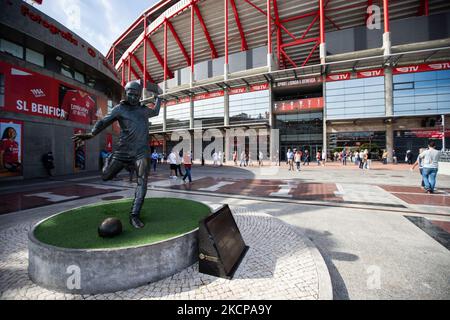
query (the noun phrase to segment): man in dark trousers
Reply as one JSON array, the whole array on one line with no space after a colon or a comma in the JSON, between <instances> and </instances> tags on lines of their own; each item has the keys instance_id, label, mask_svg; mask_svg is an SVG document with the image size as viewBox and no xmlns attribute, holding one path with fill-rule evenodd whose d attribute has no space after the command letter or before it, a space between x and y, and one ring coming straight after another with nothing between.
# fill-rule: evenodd
<instances>
[{"instance_id":1,"label":"man in dark trousers","mask_svg":"<svg viewBox=\"0 0 450 320\"><path fill-rule=\"evenodd\" d=\"M157 85L152 85L152 92L155 99L155 105L153 109L148 108L140 103L142 88L139 82L131 81L125 87L126 99L122 101L115 107L111 111L105 118L97 122L92 130L90 134L78 134L73 137L74 142L91 139L112 124L113 122L118 121L121 129L119 142L115 151L106 161L102 174L102 179L105 181L113 179L122 169L131 167L129 166L134 164L137 176L137 186L130 216L130 224L137 229L143 228L144 224L140 218L140 212L143 205L147 189L147 182L149 170L148 157L150 151L149 144L149 118L155 117L159 115L161 100L158 96L159 92Z\"/></svg>"},{"instance_id":2,"label":"man in dark trousers","mask_svg":"<svg viewBox=\"0 0 450 320\"><path fill-rule=\"evenodd\" d=\"M53 153L50 151L42 156L42 160L41 158L44 167L48 175L49 176L51 177L52 175L51 170L54 169L54 160Z\"/></svg>"}]
</instances>

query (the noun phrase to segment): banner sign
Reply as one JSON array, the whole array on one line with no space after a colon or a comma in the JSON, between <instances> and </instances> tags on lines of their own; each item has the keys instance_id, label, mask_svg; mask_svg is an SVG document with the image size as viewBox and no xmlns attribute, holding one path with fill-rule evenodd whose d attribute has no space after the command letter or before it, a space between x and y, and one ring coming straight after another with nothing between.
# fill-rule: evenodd
<instances>
[{"instance_id":1,"label":"banner sign","mask_svg":"<svg viewBox=\"0 0 450 320\"><path fill-rule=\"evenodd\" d=\"M393 74L403 74L408 73L425 72L430 71L449 70L450 68L450 62L440 62L438 63L421 64L415 65L411 65L407 66L397 67L393 69Z\"/></svg>"},{"instance_id":2,"label":"banner sign","mask_svg":"<svg viewBox=\"0 0 450 320\"><path fill-rule=\"evenodd\" d=\"M194 96L194 100L196 101L209 99L219 97L223 97L224 95L224 91L216 91L214 92L205 93L199 94Z\"/></svg>"},{"instance_id":3,"label":"banner sign","mask_svg":"<svg viewBox=\"0 0 450 320\"><path fill-rule=\"evenodd\" d=\"M404 131L404 136L407 137L423 138L434 139L442 139L444 134L444 132L443 131L431 130L410 130L408 131ZM450 130L446 130L445 132L445 136L446 138L450 137Z\"/></svg>"},{"instance_id":4,"label":"banner sign","mask_svg":"<svg viewBox=\"0 0 450 320\"><path fill-rule=\"evenodd\" d=\"M385 74L384 69L375 69L371 70L361 71L357 72L357 77L358 79L365 78L375 77L384 76Z\"/></svg>"},{"instance_id":5,"label":"banner sign","mask_svg":"<svg viewBox=\"0 0 450 320\"><path fill-rule=\"evenodd\" d=\"M1 136L0 145L0 178L7 177L22 176L22 171L23 139L23 134L22 130L23 126L23 122L14 120L0 119L0 138Z\"/></svg>"},{"instance_id":6,"label":"banner sign","mask_svg":"<svg viewBox=\"0 0 450 320\"><path fill-rule=\"evenodd\" d=\"M274 103L274 113L288 113L301 111L316 110L322 110L324 107L324 100L321 96L320 98L313 98L307 99L293 100L278 102Z\"/></svg>"},{"instance_id":7,"label":"banner sign","mask_svg":"<svg viewBox=\"0 0 450 320\"><path fill-rule=\"evenodd\" d=\"M274 87L284 87L302 85L310 85L322 83L322 77L314 77L310 78L299 79L288 81L278 82L274 84Z\"/></svg>"},{"instance_id":8,"label":"banner sign","mask_svg":"<svg viewBox=\"0 0 450 320\"><path fill-rule=\"evenodd\" d=\"M351 73L349 72L345 72L347 73L333 74L329 75L326 77L326 81L329 82L335 81L350 80L351 78Z\"/></svg>"},{"instance_id":9,"label":"banner sign","mask_svg":"<svg viewBox=\"0 0 450 320\"><path fill-rule=\"evenodd\" d=\"M107 107L107 102L104 98L101 101L102 106L98 106L95 96L82 90L58 81L54 79L25 69L14 67L6 63L0 62L0 74L3 74L5 81L5 104L1 109L5 111L22 113L35 116L71 121L84 124L93 124L98 118L102 118L106 113Z\"/></svg>"}]
</instances>

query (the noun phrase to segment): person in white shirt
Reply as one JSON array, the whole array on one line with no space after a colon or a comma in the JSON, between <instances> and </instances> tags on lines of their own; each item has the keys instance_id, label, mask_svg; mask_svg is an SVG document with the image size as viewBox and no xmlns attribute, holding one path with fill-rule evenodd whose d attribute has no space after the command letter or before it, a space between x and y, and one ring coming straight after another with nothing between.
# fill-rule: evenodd
<instances>
[{"instance_id":1,"label":"person in white shirt","mask_svg":"<svg viewBox=\"0 0 450 320\"><path fill-rule=\"evenodd\" d=\"M168 161L170 165L170 170L171 172L170 179L175 179L177 178L176 174L177 166L177 158L176 154L174 150L173 149L169 155L168 160Z\"/></svg>"},{"instance_id":2,"label":"person in white shirt","mask_svg":"<svg viewBox=\"0 0 450 320\"><path fill-rule=\"evenodd\" d=\"M214 152L213 157L213 166L217 167L216 166L218 165L218 161L219 157L217 152Z\"/></svg>"},{"instance_id":3,"label":"person in white shirt","mask_svg":"<svg viewBox=\"0 0 450 320\"><path fill-rule=\"evenodd\" d=\"M223 152L221 151L219 151L218 156L218 161L220 166L223 166Z\"/></svg>"},{"instance_id":4,"label":"person in white shirt","mask_svg":"<svg viewBox=\"0 0 450 320\"><path fill-rule=\"evenodd\" d=\"M422 167L423 167L422 171L423 181L425 185L425 191L430 194L434 193L435 189L436 182L436 178L438 171L439 162L441 154L441 152L435 149L435 144L432 140L428 145L429 149L423 152L419 156L422 161Z\"/></svg>"}]
</instances>

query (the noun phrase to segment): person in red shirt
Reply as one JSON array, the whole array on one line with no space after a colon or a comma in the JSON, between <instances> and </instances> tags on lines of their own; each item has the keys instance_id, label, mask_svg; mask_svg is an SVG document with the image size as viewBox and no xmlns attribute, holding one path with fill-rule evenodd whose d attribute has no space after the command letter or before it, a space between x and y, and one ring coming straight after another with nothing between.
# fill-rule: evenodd
<instances>
[{"instance_id":1,"label":"person in red shirt","mask_svg":"<svg viewBox=\"0 0 450 320\"><path fill-rule=\"evenodd\" d=\"M9 126L4 132L0 144L0 170L5 169L11 172L16 172L20 170L21 166L19 162L19 145L15 140L17 136L17 133L15 129Z\"/></svg>"},{"instance_id":2,"label":"person in red shirt","mask_svg":"<svg viewBox=\"0 0 450 320\"><path fill-rule=\"evenodd\" d=\"M86 124L93 124L96 119L96 104L93 98L89 96L86 92L79 90L68 90L65 95L62 103L61 108L65 113L66 117L65 119L69 121Z\"/></svg>"}]
</instances>

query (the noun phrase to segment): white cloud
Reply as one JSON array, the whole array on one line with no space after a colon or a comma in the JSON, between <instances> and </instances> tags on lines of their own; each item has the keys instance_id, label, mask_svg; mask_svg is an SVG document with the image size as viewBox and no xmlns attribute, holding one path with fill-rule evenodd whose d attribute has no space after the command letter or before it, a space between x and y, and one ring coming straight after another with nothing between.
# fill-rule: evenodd
<instances>
[{"instance_id":1,"label":"white cloud","mask_svg":"<svg viewBox=\"0 0 450 320\"><path fill-rule=\"evenodd\" d=\"M43 4L35 7L67 27L84 39L101 52L106 55L111 45L145 10L153 5L157 0L144 1L140 0L129 0L125 1L121 0L43 0Z\"/></svg>"}]
</instances>

